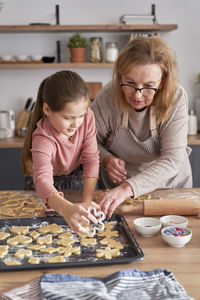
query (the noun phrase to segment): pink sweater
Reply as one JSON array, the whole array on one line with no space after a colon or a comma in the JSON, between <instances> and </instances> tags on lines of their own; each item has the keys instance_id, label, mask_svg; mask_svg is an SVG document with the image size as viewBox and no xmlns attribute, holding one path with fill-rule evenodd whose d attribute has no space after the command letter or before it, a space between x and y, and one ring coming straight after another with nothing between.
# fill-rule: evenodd
<instances>
[{"instance_id":1,"label":"pink sweater","mask_svg":"<svg viewBox=\"0 0 200 300\"><path fill-rule=\"evenodd\" d=\"M83 176L88 177L98 178L99 162L99 157L96 138L96 131L94 115L89 107L85 115L83 123L77 130L73 136L68 140L59 134L49 123L47 118L43 118L38 121L36 130L33 132L32 141L32 145L33 177L35 188L40 198L45 202L48 197L53 193L57 191L53 185L53 176L57 176L70 174L74 170L81 164L83 165Z\"/></svg>"}]
</instances>

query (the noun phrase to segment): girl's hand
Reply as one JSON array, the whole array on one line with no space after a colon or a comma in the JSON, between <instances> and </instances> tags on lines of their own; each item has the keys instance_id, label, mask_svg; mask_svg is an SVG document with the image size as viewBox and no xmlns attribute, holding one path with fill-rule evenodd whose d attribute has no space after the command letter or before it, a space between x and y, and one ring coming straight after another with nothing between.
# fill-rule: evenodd
<instances>
[{"instance_id":1,"label":"girl's hand","mask_svg":"<svg viewBox=\"0 0 200 300\"><path fill-rule=\"evenodd\" d=\"M77 204L73 204L68 207L67 208L63 215L64 218L70 227L75 233L79 234L83 234L87 232L87 230L81 225L89 225L90 223L90 221L96 224L98 223L98 221L96 217L92 214L87 211L88 207L94 207L98 210L99 209L99 205L94 202L83 202L85 203Z\"/></svg>"},{"instance_id":2,"label":"girl's hand","mask_svg":"<svg viewBox=\"0 0 200 300\"><path fill-rule=\"evenodd\" d=\"M111 155L109 155L104 158L103 164L107 172L110 179L115 183L119 183L126 179L127 172L126 171L125 166L125 162L121 159L115 157Z\"/></svg>"},{"instance_id":3,"label":"girl's hand","mask_svg":"<svg viewBox=\"0 0 200 300\"><path fill-rule=\"evenodd\" d=\"M116 207L123 202L126 198L134 195L131 187L128 183L124 182L123 184L107 192L104 192L99 195L97 202L99 203L100 207L100 208L104 213L107 218L110 218L112 215Z\"/></svg>"}]
</instances>

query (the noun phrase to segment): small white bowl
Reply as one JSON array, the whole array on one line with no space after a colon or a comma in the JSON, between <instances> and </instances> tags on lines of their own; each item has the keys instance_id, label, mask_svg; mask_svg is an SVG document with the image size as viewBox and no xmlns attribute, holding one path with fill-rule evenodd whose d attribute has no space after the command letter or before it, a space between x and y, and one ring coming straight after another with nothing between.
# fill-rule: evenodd
<instances>
[{"instance_id":1,"label":"small white bowl","mask_svg":"<svg viewBox=\"0 0 200 300\"><path fill-rule=\"evenodd\" d=\"M165 242L170 246L173 247L182 247L188 243L191 239L192 235L192 233L191 229L178 226L171 226L167 227L164 227L161 231L162 237ZM184 230L189 233L188 235L180 236L179 235L177 236L171 233L170 235L169 229L170 230L174 230L172 229L177 228L183 230Z\"/></svg>"},{"instance_id":2,"label":"small white bowl","mask_svg":"<svg viewBox=\"0 0 200 300\"><path fill-rule=\"evenodd\" d=\"M185 217L177 215L167 215L160 218L160 219L162 223L163 226L166 227L172 226L187 227L188 225L188 219Z\"/></svg>"},{"instance_id":3,"label":"small white bowl","mask_svg":"<svg viewBox=\"0 0 200 300\"><path fill-rule=\"evenodd\" d=\"M2 55L1 58L2 61L11 61L13 58L13 56L11 55Z\"/></svg>"},{"instance_id":4,"label":"small white bowl","mask_svg":"<svg viewBox=\"0 0 200 300\"><path fill-rule=\"evenodd\" d=\"M31 55L31 59L34 61L40 61L41 60L43 56L39 54L33 54L35 55Z\"/></svg>"},{"instance_id":5,"label":"small white bowl","mask_svg":"<svg viewBox=\"0 0 200 300\"><path fill-rule=\"evenodd\" d=\"M151 237L155 235L156 233L160 231L162 224L160 220L158 219L146 217L142 218L138 218L133 221L133 223L137 232L141 234L144 237Z\"/></svg>"},{"instance_id":6,"label":"small white bowl","mask_svg":"<svg viewBox=\"0 0 200 300\"><path fill-rule=\"evenodd\" d=\"M29 56L24 54L20 55L16 55L16 60L19 61L27 61L29 58Z\"/></svg>"}]
</instances>

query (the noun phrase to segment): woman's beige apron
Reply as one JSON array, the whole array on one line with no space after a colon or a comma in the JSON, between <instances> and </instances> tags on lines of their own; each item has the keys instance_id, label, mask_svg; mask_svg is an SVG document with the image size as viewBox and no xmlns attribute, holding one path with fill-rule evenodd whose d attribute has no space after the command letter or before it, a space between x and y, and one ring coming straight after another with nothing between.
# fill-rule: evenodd
<instances>
[{"instance_id":1,"label":"woman's beige apron","mask_svg":"<svg viewBox=\"0 0 200 300\"><path fill-rule=\"evenodd\" d=\"M150 115L150 130L151 134L148 139L144 141L140 141L128 127L128 113L124 113L123 116L122 123L117 130L114 136L108 137L107 146L107 150L111 153L116 157L120 158L126 162L127 179L128 178L132 177L152 165L155 161L160 155L160 138L157 129L156 119L151 108ZM180 170L179 174L168 181L164 187L156 187L159 188L164 188L187 187L192 187L192 182L191 169L187 153L186 151L186 157L184 166L183 170ZM114 184L109 178L104 168L101 165L100 170L100 175L99 188L112 188L118 185Z\"/></svg>"}]
</instances>

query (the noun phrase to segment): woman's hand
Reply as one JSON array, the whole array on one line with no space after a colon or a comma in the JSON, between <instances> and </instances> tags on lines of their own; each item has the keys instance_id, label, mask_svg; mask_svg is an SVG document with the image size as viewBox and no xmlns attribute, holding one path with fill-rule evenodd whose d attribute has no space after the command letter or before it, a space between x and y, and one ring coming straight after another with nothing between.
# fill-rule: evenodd
<instances>
[{"instance_id":1,"label":"woman's hand","mask_svg":"<svg viewBox=\"0 0 200 300\"><path fill-rule=\"evenodd\" d=\"M97 201L100 206L100 208L104 213L107 218L110 218L112 215L116 207L124 201L127 197L134 196L134 195L133 191L131 187L128 183L124 182L123 184L107 192L104 192L100 194L97 200Z\"/></svg>"},{"instance_id":2,"label":"woman's hand","mask_svg":"<svg viewBox=\"0 0 200 300\"><path fill-rule=\"evenodd\" d=\"M67 207L65 211L64 209L63 216L64 218L70 227L75 233L79 234L83 234L87 232L87 230L81 225L89 225L90 223L90 221L96 224L98 223L98 221L96 217L92 214L87 211L88 207L94 207L98 210L99 209L99 205L94 202L86 202L78 204L73 204Z\"/></svg>"},{"instance_id":3,"label":"woman's hand","mask_svg":"<svg viewBox=\"0 0 200 300\"><path fill-rule=\"evenodd\" d=\"M106 170L110 179L115 183L119 183L126 179L127 172L126 171L125 166L125 162L121 159L115 157L111 155L109 155L105 157L103 163L104 167Z\"/></svg>"}]
</instances>

